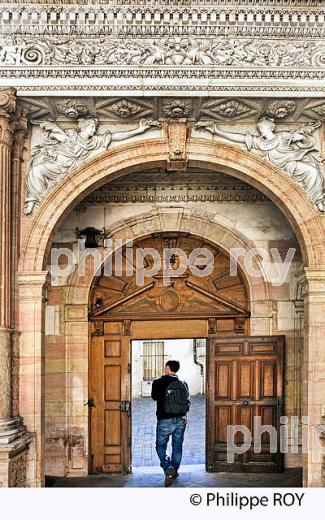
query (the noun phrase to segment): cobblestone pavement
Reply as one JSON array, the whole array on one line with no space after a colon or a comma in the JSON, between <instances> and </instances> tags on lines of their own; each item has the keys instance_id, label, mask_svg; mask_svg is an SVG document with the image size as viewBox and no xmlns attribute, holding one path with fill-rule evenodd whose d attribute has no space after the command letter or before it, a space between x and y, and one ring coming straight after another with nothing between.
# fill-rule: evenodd
<instances>
[{"instance_id":1,"label":"cobblestone pavement","mask_svg":"<svg viewBox=\"0 0 325 520\"><path fill-rule=\"evenodd\" d=\"M159 460L155 448L156 422L156 403L149 397L132 399L132 463L133 467L155 466L159 466ZM205 396L191 396L191 406L188 415L188 422L185 433L183 448L182 464L188 465L201 464L205 463Z\"/></svg>"}]
</instances>

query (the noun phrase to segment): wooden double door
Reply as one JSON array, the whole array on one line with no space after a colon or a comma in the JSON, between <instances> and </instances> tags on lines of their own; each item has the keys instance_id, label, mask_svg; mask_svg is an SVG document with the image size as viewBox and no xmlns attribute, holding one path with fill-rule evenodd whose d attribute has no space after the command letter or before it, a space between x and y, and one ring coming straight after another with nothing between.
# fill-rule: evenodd
<instances>
[{"instance_id":1,"label":"wooden double door","mask_svg":"<svg viewBox=\"0 0 325 520\"><path fill-rule=\"evenodd\" d=\"M283 360L284 336L238 336L220 338L212 337L207 340L206 429L206 471L269 472L277 472L283 470L283 458L279 450L280 438L279 432L281 416L283 412ZM102 331L93 330L90 352L89 409L90 433L90 473L102 473L130 472L132 467L131 411L131 331L124 331L122 322L106 322ZM260 446L257 450L252 446L241 453L234 453L234 463L227 462L227 426L240 425L254 437L256 418L260 418L261 425L274 428L273 435L262 433ZM235 444L239 446L243 443L243 433L238 431L233 438ZM270 440L276 438L276 449L270 445ZM148 334L149 328L143 339L149 339Z\"/></svg>"}]
</instances>

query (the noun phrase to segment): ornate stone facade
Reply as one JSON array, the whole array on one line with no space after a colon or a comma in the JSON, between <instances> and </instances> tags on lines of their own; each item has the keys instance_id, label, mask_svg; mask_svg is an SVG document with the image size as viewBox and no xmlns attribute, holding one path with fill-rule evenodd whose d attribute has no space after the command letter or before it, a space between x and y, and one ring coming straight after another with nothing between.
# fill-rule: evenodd
<instances>
[{"instance_id":1,"label":"ornate stone facade","mask_svg":"<svg viewBox=\"0 0 325 520\"><path fill-rule=\"evenodd\" d=\"M86 475L88 471L88 410L83 406L88 396L88 298L92 275L61 277L56 287L49 276L50 249L60 245L72 251L76 246L76 229L92 226L117 239L142 240L144 236L167 233L166 243L172 244L176 234L191 235L228 250L235 245L248 251L255 247L277 248L282 252L293 245L298 252L284 285L276 288L260 267L258 280L247 278L250 298L250 330L253 335L286 334L286 408L289 414L310 415L309 435L324 422L320 412L325 401L323 340L325 328L324 311L325 224L324 217L325 24L324 2L313 0L191 0L144 0L120 2L113 0L80 1L76 4L51 0L46 3L19 0L0 6L0 124L1 195L0 318L0 486L43 486L45 475ZM300 454L285 457L287 467L303 465L306 486L322 485L322 466L313 462L314 448L310 447L303 461ZM132 337L132 318L122 322L123 339ZM209 317L206 334L216 334L218 322ZM94 336L103 334L104 322L100 320L94 325ZM238 319L235 333L242 334L245 326Z\"/></svg>"},{"instance_id":2,"label":"ornate stone facade","mask_svg":"<svg viewBox=\"0 0 325 520\"><path fill-rule=\"evenodd\" d=\"M250 4L213 1L189 3L185 0L177 3L130 2L122 7L116 0L105 4L77 6L60 4L46 5L13 3L0 11L1 36L0 75L6 84L17 86L22 93L89 90L86 82L91 78L97 78L93 90L102 93L110 91L136 93L140 91L173 92L254 92L265 92L265 86L259 85L260 80L267 79L274 92L291 92L291 80L303 80L294 90L306 93L322 91L316 80L324 79L324 14L319 4L311 2L270 2ZM78 84L72 82L58 88L55 78L78 79ZM195 86L192 81L199 77L201 87ZM192 80L189 85L182 85L182 79ZM116 85L114 78L119 78L124 84ZM282 86L277 85L276 79L283 79ZM235 79L243 80L241 86L236 84ZM304 11L299 10L303 3ZM173 79L172 87L168 80Z\"/></svg>"}]
</instances>

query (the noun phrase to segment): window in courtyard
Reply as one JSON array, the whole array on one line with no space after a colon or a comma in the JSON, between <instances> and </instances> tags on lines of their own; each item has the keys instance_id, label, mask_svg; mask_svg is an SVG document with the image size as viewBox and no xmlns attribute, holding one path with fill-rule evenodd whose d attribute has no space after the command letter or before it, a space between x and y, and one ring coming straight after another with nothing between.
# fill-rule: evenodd
<instances>
[{"instance_id":1,"label":"window in courtyard","mask_svg":"<svg viewBox=\"0 0 325 520\"><path fill-rule=\"evenodd\" d=\"M158 377L160 377L163 371L164 363L164 341L143 341L143 381L150 381Z\"/></svg>"}]
</instances>

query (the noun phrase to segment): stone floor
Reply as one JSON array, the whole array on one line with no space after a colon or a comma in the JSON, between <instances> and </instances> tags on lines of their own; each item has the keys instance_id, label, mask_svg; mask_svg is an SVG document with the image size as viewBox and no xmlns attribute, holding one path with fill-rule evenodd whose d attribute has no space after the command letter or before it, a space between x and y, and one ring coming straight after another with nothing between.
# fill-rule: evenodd
<instances>
[{"instance_id":1,"label":"stone floor","mask_svg":"<svg viewBox=\"0 0 325 520\"><path fill-rule=\"evenodd\" d=\"M132 463L133 467L155 466L159 465L159 460L156 453L155 448L156 418L156 404L149 396L132 400ZM188 415L188 422L184 438L182 463L186 465L205 464L205 396L191 396L191 406Z\"/></svg>"},{"instance_id":2,"label":"stone floor","mask_svg":"<svg viewBox=\"0 0 325 520\"><path fill-rule=\"evenodd\" d=\"M193 466L181 466L180 476L173 482L172 487L180 488L187 487L237 488L246 487L260 487L264 488L269 487L302 487L302 477L300 469L289 469L281 474L250 474L228 473L207 473L203 465L195 465ZM158 467L150 467L146 468L135 468L132 475L93 475L86 477L62 478L51 478L47 479L47 487L90 487L122 487L142 487L146 488L155 487L162 487L164 480L162 470Z\"/></svg>"}]
</instances>

